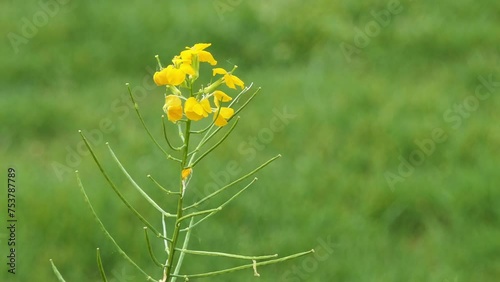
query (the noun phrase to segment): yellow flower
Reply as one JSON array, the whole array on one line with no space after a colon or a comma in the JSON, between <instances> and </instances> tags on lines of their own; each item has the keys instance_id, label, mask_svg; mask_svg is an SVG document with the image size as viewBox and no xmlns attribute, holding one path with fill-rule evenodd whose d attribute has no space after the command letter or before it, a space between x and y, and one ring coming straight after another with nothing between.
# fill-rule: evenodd
<instances>
[{"instance_id":1,"label":"yellow flower","mask_svg":"<svg viewBox=\"0 0 500 282\"><path fill-rule=\"evenodd\" d=\"M212 110L209 102L207 98L203 99L199 102L193 97L191 97L186 100L184 111L188 119L196 121L208 116L208 114L212 112Z\"/></svg>"},{"instance_id":2,"label":"yellow flower","mask_svg":"<svg viewBox=\"0 0 500 282\"><path fill-rule=\"evenodd\" d=\"M188 61L181 59L178 55L172 59L173 65L169 65L165 68L158 72L155 72L153 79L158 86L169 85L176 86L182 84L185 80L187 74L192 75L196 74L194 70Z\"/></svg>"},{"instance_id":3,"label":"yellow flower","mask_svg":"<svg viewBox=\"0 0 500 282\"><path fill-rule=\"evenodd\" d=\"M191 65L191 61L190 60L186 60L182 58L179 56L175 56L172 61L173 62L175 67L181 70L187 74L194 75L195 73L195 71Z\"/></svg>"},{"instance_id":4,"label":"yellow flower","mask_svg":"<svg viewBox=\"0 0 500 282\"><path fill-rule=\"evenodd\" d=\"M181 173L182 180L185 180L192 172L192 168L185 168L187 169L183 169Z\"/></svg>"},{"instance_id":5,"label":"yellow flower","mask_svg":"<svg viewBox=\"0 0 500 282\"><path fill-rule=\"evenodd\" d=\"M198 43L191 47L185 47L188 49L183 51L182 50L181 55L182 59L187 60L191 62L192 58L193 55L198 57L199 62L207 62L209 63L213 66L217 64L217 61L215 60L210 52L203 50L211 46L211 43Z\"/></svg>"},{"instance_id":6,"label":"yellow flower","mask_svg":"<svg viewBox=\"0 0 500 282\"><path fill-rule=\"evenodd\" d=\"M226 107L223 107L219 109L214 113L214 117L215 121L214 124L221 127L227 125L227 120L231 118L234 114L234 109Z\"/></svg>"},{"instance_id":7,"label":"yellow flower","mask_svg":"<svg viewBox=\"0 0 500 282\"><path fill-rule=\"evenodd\" d=\"M217 90L213 92L214 98L214 102L217 108L219 107L219 102L227 102L232 100L232 98L225 93L219 90Z\"/></svg>"},{"instance_id":8,"label":"yellow flower","mask_svg":"<svg viewBox=\"0 0 500 282\"><path fill-rule=\"evenodd\" d=\"M242 90L244 86L244 82L236 76L233 75L222 68L216 68L214 69L213 70L213 76L215 76L217 74L223 74L224 76L224 81L229 88L236 89L235 85L241 86Z\"/></svg>"},{"instance_id":9,"label":"yellow flower","mask_svg":"<svg viewBox=\"0 0 500 282\"><path fill-rule=\"evenodd\" d=\"M168 120L175 122L181 119L182 117L182 110L181 99L176 95L168 95L165 100L165 104L163 107L164 112L167 114Z\"/></svg>"},{"instance_id":10,"label":"yellow flower","mask_svg":"<svg viewBox=\"0 0 500 282\"><path fill-rule=\"evenodd\" d=\"M176 68L172 65L170 65L158 72L155 72L153 79L158 86L169 85L177 86L184 82L186 74L184 70Z\"/></svg>"}]
</instances>

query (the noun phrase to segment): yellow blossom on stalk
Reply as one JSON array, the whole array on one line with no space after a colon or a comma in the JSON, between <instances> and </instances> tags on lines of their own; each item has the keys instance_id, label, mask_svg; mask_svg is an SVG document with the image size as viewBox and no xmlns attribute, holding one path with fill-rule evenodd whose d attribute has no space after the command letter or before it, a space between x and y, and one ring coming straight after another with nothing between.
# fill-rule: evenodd
<instances>
[{"instance_id":1,"label":"yellow blossom on stalk","mask_svg":"<svg viewBox=\"0 0 500 282\"><path fill-rule=\"evenodd\" d=\"M183 51L182 50L181 55L182 59L186 60L191 61L193 55L198 56L199 63L200 62L207 62L211 64L213 66L217 64L217 61L215 60L210 52L203 50L211 46L211 43L198 43L191 47L185 47L188 49Z\"/></svg>"},{"instance_id":2,"label":"yellow blossom on stalk","mask_svg":"<svg viewBox=\"0 0 500 282\"><path fill-rule=\"evenodd\" d=\"M212 110L209 101L205 98L198 102L195 97L189 97L185 103L184 113L185 112L187 118L194 121L197 121L203 118L208 116L208 114L212 112Z\"/></svg>"},{"instance_id":3,"label":"yellow blossom on stalk","mask_svg":"<svg viewBox=\"0 0 500 282\"><path fill-rule=\"evenodd\" d=\"M186 74L194 75L195 73L195 71L191 65L191 61L189 60L183 59L183 58L179 56L175 56L172 61L173 62L175 67L181 70Z\"/></svg>"},{"instance_id":4,"label":"yellow blossom on stalk","mask_svg":"<svg viewBox=\"0 0 500 282\"><path fill-rule=\"evenodd\" d=\"M224 76L224 81L225 83L229 88L236 89L235 85L240 86L243 90L244 84L244 83L241 79L236 76L233 75L222 68L214 68L213 71L213 76L215 76L217 74L223 74Z\"/></svg>"},{"instance_id":5,"label":"yellow blossom on stalk","mask_svg":"<svg viewBox=\"0 0 500 282\"><path fill-rule=\"evenodd\" d=\"M192 168L185 168L187 169L183 169L181 173L181 177L183 181L184 180L192 173Z\"/></svg>"},{"instance_id":6,"label":"yellow blossom on stalk","mask_svg":"<svg viewBox=\"0 0 500 282\"><path fill-rule=\"evenodd\" d=\"M227 120L231 118L234 114L234 109L226 107L223 107L219 109L214 113L214 117L215 121L214 124L221 127L227 125Z\"/></svg>"},{"instance_id":7,"label":"yellow blossom on stalk","mask_svg":"<svg viewBox=\"0 0 500 282\"><path fill-rule=\"evenodd\" d=\"M153 78L155 82L158 86L169 85L176 86L182 84L185 80L187 74L194 75L195 73L189 62L182 59L177 55L172 61L174 65L170 65L160 71L155 72Z\"/></svg>"},{"instance_id":8,"label":"yellow blossom on stalk","mask_svg":"<svg viewBox=\"0 0 500 282\"><path fill-rule=\"evenodd\" d=\"M167 114L168 120L175 122L181 119L182 117L182 110L181 99L176 95L168 95L165 100L165 104L163 107L164 112Z\"/></svg>"},{"instance_id":9,"label":"yellow blossom on stalk","mask_svg":"<svg viewBox=\"0 0 500 282\"><path fill-rule=\"evenodd\" d=\"M185 70L177 68L173 65L170 65L158 72L155 72L153 79L158 86L169 85L176 86L181 84L184 82L186 74Z\"/></svg>"},{"instance_id":10,"label":"yellow blossom on stalk","mask_svg":"<svg viewBox=\"0 0 500 282\"><path fill-rule=\"evenodd\" d=\"M219 103L222 102L228 102L232 100L232 98L222 91L218 90L217 90L213 92L214 98L214 102L217 108L219 107Z\"/></svg>"}]
</instances>

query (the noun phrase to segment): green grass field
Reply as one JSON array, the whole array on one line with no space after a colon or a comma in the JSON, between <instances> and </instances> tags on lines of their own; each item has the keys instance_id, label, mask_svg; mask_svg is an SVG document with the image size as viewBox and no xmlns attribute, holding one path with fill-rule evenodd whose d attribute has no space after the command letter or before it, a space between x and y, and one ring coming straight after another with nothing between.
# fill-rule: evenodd
<instances>
[{"instance_id":1,"label":"green grass field","mask_svg":"<svg viewBox=\"0 0 500 282\"><path fill-rule=\"evenodd\" d=\"M109 142L133 177L168 208L174 203L156 190L145 176L151 173L168 186L178 173L148 139L127 98L127 81L141 98L139 103L146 122L160 138L163 90L152 83L156 53L166 61L184 47L199 42L212 42L210 49L223 68L239 65L238 76L263 90L241 114L241 120L233 135L197 168L193 186L202 192L246 172L279 153L284 157L258 173L259 182L224 210L192 233L192 248L233 253L286 255L315 248L316 255L258 269L262 277L254 278L251 270L199 281L421 281L443 282L496 281L500 275L500 32L499 1L446 1L436 4L419 1L312 1L231 1L227 0L99 2L35 0L29 1L3 1L0 5L0 25L3 38L0 59L0 146L2 178L1 207L1 281L56 281L48 259L52 258L67 281L100 281L94 251L99 246L109 280L114 282L145 281L144 276L122 259L95 222L80 193L73 170L78 169L93 204L116 241L148 272L159 280L162 272L150 262L141 224L113 194L89 154L82 150L78 129L93 137L95 150L116 183L137 209L160 227L160 218L141 196L137 194L109 156L105 142ZM7 172L9 166L16 169L16 275L8 273ZM232 260L188 256L184 272L202 272L236 265ZM154 242L158 254L162 253L162 243ZM278 118L283 124L277 128L271 123Z\"/></svg>"}]
</instances>

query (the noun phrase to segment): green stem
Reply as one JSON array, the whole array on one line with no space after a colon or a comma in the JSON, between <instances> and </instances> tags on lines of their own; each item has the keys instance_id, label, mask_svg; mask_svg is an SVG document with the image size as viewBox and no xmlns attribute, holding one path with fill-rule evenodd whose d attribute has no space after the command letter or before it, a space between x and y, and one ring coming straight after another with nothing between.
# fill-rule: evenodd
<instances>
[{"instance_id":1,"label":"green stem","mask_svg":"<svg viewBox=\"0 0 500 282\"><path fill-rule=\"evenodd\" d=\"M154 255L151 244L147 230L147 227L144 227L144 231L147 245L150 256L152 260L156 265L160 267L164 267L157 259Z\"/></svg>"},{"instance_id":2,"label":"green stem","mask_svg":"<svg viewBox=\"0 0 500 282\"><path fill-rule=\"evenodd\" d=\"M214 192L205 197L191 205L184 208L184 210L186 210L197 206L209 199L220 193L226 189L232 186L249 177L263 168L268 165L275 160L281 157L280 153L279 155L275 156L252 171L225 186Z\"/></svg>"},{"instance_id":3,"label":"green stem","mask_svg":"<svg viewBox=\"0 0 500 282\"><path fill-rule=\"evenodd\" d=\"M269 255L255 256L247 256L243 255L233 254L218 252L204 251L194 250L182 249L178 249L178 251L188 254L207 256L217 256L234 258L238 259L251 260L262 260L274 258L278 257L278 254Z\"/></svg>"},{"instance_id":4,"label":"green stem","mask_svg":"<svg viewBox=\"0 0 500 282\"><path fill-rule=\"evenodd\" d=\"M139 107L134 98L131 91L130 86L127 82L127 86L130 97L134 105L134 108L139 119L140 119L141 123L146 131L151 140L155 143L158 148L167 156L167 159L170 159L176 161L181 161L173 157L165 151L161 145L159 145L159 144L153 136L147 127L142 116L139 111Z\"/></svg>"},{"instance_id":5,"label":"green stem","mask_svg":"<svg viewBox=\"0 0 500 282\"><path fill-rule=\"evenodd\" d=\"M178 192L173 192L169 190L168 190L165 188L159 183L150 175L147 175L147 179L148 178L155 183L158 188L159 188L164 192L169 195L172 194L176 194L180 195L180 193Z\"/></svg>"},{"instance_id":6,"label":"green stem","mask_svg":"<svg viewBox=\"0 0 500 282\"><path fill-rule=\"evenodd\" d=\"M180 270L184 259L185 254L186 253L181 251L180 256L179 254L178 262L174 271L173 275L177 275L178 274ZM187 248L189 243L191 232L192 231L190 231L186 233L184 240L183 247L181 248L185 249ZM190 228L193 224L194 218L191 218L189 225ZM175 282L177 277L173 276L171 282Z\"/></svg>"},{"instance_id":7,"label":"green stem","mask_svg":"<svg viewBox=\"0 0 500 282\"><path fill-rule=\"evenodd\" d=\"M248 105L259 92L260 92L261 88L259 87L245 102L240 108L238 108L233 115L233 117L235 116ZM230 107L235 103L237 102L237 98L236 98L230 103L229 107ZM232 119L232 117L228 120L228 121Z\"/></svg>"},{"instance_id":8,"label":"green stem","mask_svg":"<svg viewBox=\"0 0 500 282\"><path fill-rule=\"evenodd\" d=\"M190 154L190 162L193 162L194 159L196 154L201 148L204 145L223 128L221 127L217 127L214 131L210 130L216 125L212 124L199 143L196 147ZM261 88L258 88L245 102L241 107L237 109L233 115L228 121L228 122L232 120L243 108L247 106L250 101L258 94ZM250 89L252 85L251 85L242 90L232 101L229 105L228 107L230 107L237 103L241 96L245 93Z\"/></svg>"},{"instance_id":9,"label":"green stem","mask_svg":"<svg viewBox=\"0 0 500 282\"><path fill-rule=\"evenodd\" d=\"M94 217L94 218L99 225L101 229L104 233L106 237L110 240L117 250L119 254L123 256L125 260L126 260L139 270L142 273L147 277L147 280L156 281L137 265L123 250L117 243L108 231L98 216L89 200L79 176L78 171L76 171L76 175L78 183L78 184L86 202Z\"/></svg>"},{"instance_id":10,"label":"green stem","mask_svg":"<svg viewBox=\"0 0 500 282\"><path fill-rule=\"evenodd\" d=\"M180 193L177 206L176 221L173 232L172 242L170 246L166 268L165 269L166 277L165 281L169 281L171 277L171 272L175 255L175 251L181 227L181 222L179 221L183 216L183 209L184 183L181 175L179 175L180 183L179 193ZM186 168L189 146L190 134L191 120L187 120L185 130L183 141L184 140L182 155L181 166L181 170Z\"/></svg>"},{"instance_id":11,"label":"green stem","mask_svg":"<svg viewBox=\"0 0 500 282\"><path fill-rule=\"evenodd\" d=\"M121 163L110 146L108 142L106 142L106 144L109 150L112 157L115 161L119 167L131 183L148 202L157 210L162 214L167 217L173 217L175 216L165 211L138 185L133 179Z\"/></svg>"},{"instance_id":12,"label":"green stem","mask_svg":"<svg viewBox=\"0 0 500 282\"><path fill-rule=\"evenodd\" d=\"M167 238L168 238L166 222L165 221L166 217L162 215L162 220L163 236ZM167 245L173 241L171 240L164 240L165 250L167 253L167 257L169 254L169 245Z\"/></svg>"},{"instance_id":13,"label":"green stem","mask_svg":"<svg viewBox=\"0 0 500 282\"><path fill-rule=\"evenodd\" d=\"M191 120L189 120L186 122L185 135L185 141L183 147L184 148L183 153L182 162L181 162L183 170L185 168L187 161L187 156L189 149L188 150L190 137Z\"/></svg>"},{"instance_id":14,"label":"green stem","mask_svg":"<svg viewBox=\"0 0 500 282\"><path fill-rule=\"evenodd\" d=\"M49 259L50 262L52 267L53 271L58 279L59 282L65 282L64 278L62 276L55 265L52 259Z\"/></svg>"},{"instance_id":15,"label":"green stem","mask_svg":"<svg viewBox=\"0 0 500 282\"><path fill-rule=\"evenodd\" d=\"M308 251L276 259L259 262L255 263L243 265L236 267L210 272L198 274L188 275L176 275L174 276L187 279L194 278L198 278L218 275L245 269L252 268L256 268L257 266L261 266L273 264L285 261L296 258L313 253L314 253L314 249Z\"/></svg>"},{"instance_id":16,"label":"green stem","mask_svg":"<svg viewBox=\"0 0 500 282\"><path fill-rule=\"evenodd\" d=\"M101 249L97 248L97 262L98 266L101 276L103 282L107 282L107 280L103 266L102 261L100 254L100 250Z\"/></svg>"},{"instance_id":17,"label":"green stem","mask_svg":"<svg viewBox=\"0 0 500 282\"><path fill-rule=\"evenodd\" d=\"M163 69L161 62L159 58L159 55L155 55L155 57L156 59L160 70Z\"/></svg>"},{"instance_id":18,"label":"green stem","mask_svg":"<svg viewBox=\"0 0 500 282\"><path fill-rule=\"evenodd\" d=\"M104 177L113 190L124 204L151 230L155 233L156 236L164 239L168 239L157 231L151 223L150 223L129 203L111 180L107 173L105 171L97 157L94 152L88 141L80 129L79 132L87 148L91 154L101 173Z\"/></svg>"},{"instance_id":19,"label":"green stem","mask_svg":"<svg viewBox=\"0 0 500 282\"><path fill-rule=\"evenodd\" d=\"M176 224L176 225L180 225L181 222L186 219L202 215L207 214L209 214L220 211L223 208L219 207L217 208L206 210L201 211L197 212L194 212L190 214L183 216L177 219Z\"/></svg>"},{"instance_id":20,"label":"green stem","mask_svg":"<svg viewBox=\"0 0 500 282\"><path fill-rule=\"evenodd\" d=\"M219 107L219 108L216 113L213 114L215 115L212 121L206 128L196 131L191 131L191 133L196 134L201 134L205 132L213 127L217 118L220 113L222 107ZM193 153L192 151L191 153Z\"/></svg>"},{"instance_id":21,"label":"green stem","mask_svg":"<svg viewBox=\"0 0 500 282\"><path fill-rule=\"evenodd\" d=\"M234 129L237 124L239 120L239 117L238 117L226 134L220 140L204 153L195 161L191 164L190 163L189 167L193 167L206 156L221 144L229 135Z\"/></svg>"},{"instance_id":22,"label":"green stem","mask_svg":"<svg viewBox=\"0 0 500 282\"><path fill-rule=\"evenodd\" d=\"M182 232L187 231L196 226L208 218L224 208L224 207L232 201L248 188L256 181L257 181L257 178L254 178L249 184L239 191L229 199L225 202L222 204L212 212L211 212L207 215L198 221L194 224L181 230Z\"/></svg>"},{"instance_id":23,"label":"green stem","mask_svg":"<svg viewBox=\"0 0 500 282\"><path fill-rule=\"evenodd\" d=\"M168 138L165 122L165 118L163 114L162 116L162 125L163 129L164 137L168 145L172 150L176 151L180 151L182 148L182 146L178 147L173 147Z\"/></svg>"}]
</instances>

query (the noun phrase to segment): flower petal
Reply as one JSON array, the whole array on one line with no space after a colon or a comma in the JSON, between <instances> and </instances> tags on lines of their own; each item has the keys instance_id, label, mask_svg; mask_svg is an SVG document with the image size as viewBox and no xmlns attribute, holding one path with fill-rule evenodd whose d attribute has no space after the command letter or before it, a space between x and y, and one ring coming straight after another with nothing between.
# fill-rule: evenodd
<instances>
[{"instance_id":1,"label":"flower petal","mask_svg":"<svg viewBox=\"0 0 500 282\"><path fill-rule=\"evenodd\" d=\"M208 99L205 98L200 101L200 105L201 105L205 113L204 114L205 117L210 113L212 112L212 109Z\"/></svg>"},{"instance_id":2,"label":"flower petal","mask_svg":"<svg viewBox=\"0 0 500 282\"><path fill-rule=\"evenodd\" d=\"M181 106L181 99L176 95L167 95L165 99L165 105L170 106Z\"/></svg>"},{"instance_id":3,"label":"flower petal","mask_svg":"<svg viewBox=\"0 0 500 282\"><path fill-rule=\"evenodd\" d=\"M192 111L193 106L198 103L194 97L191 97L187 99L185 103L185 111Z\"/></svg>"},{"instance_id":4,"label":"flower petal","mask_svg":"<svg viewBox=\"0 0 500 282\"><path fill-rule=\"evenodd\" d=\"M209 47L210 45L211 47L211 43L198 43L196 44L192 47L190 48L196 50L201 51Z\"/></svg>"},{"instance_id":5,"label":"flower petal","mask_svg":"<svg viewBox=\"0 0 500 282\"><path fill-rule=\"evenodd\" d=\"M236 89L235 84L234 82L231 74L228 73L224 75L224 80L226 84L229 88Z\"/></svg>"},{"instance_id":6,"label":"flower petal","mask_svg":"<svg viewBox=\"0 0 500 282\"><path fill-rule=\"evenodd\" d=\"M189 63L191 63L192 57L192 51L190 50L183 50L185 51L181 51L180 55L183 61Z\"/></svg>"},{"instance_id":7,"label":"flower petal","mask_svg":"<svg viewBox=\"0 0 500 282\"><path fill-rule=\"evenodd\" d=\"M213 71L213 76L215 76L217 74L227 74L227 71L222 68L214 68Z\"/></svg>"},{"instance_id":8,"label":"flower petal","mask_svg":"<svg viewBox=\"0 0 500 282\"><path fill-rule=\"evenodd\" d=\"M169 121L175 122L181 119L183 114L182 113L182 106L178 105L180 106L171 106L167 108L167 116Z\"/></svg>"},{"instance_id":9,"label":"flower petal","mask_svg":"<svg viewBox=\"0 0 500 282\"><path fill-rule=\"evenodd\" d=\"M221 116L220 115L216 116L218 115L214 116L215 119L214 124L217 126L221 127L227 125L228 122Z\"/></svg>"},{"instance_id":10,"label":"flower petal","mask_svg":"<svg viewBox=\"0 0 500 282\"><path fill-rule=\"evenodd\" d=\"M198 115L202 116L204 112L204 110L202 106L198 103L197 104L193 106L193 112L197 114Z\"/></svg>"},{"instance_id":11,"label":"flower petal","mask_svg":"<svg viewBox=\"0 0 500 282\"><path fill-rule=\"evenodd\" d=\"M220 115L227 120L227 119L231 118L234 114L234 109L226 107L222 107L220 111Z\"/></svg>"},{"instance_id":12,"label":"flower petal","mask_svg":"<svg viewBox=\"0 0 500 282\"><path fill-rule=\"evenodd\" d=\"M169 83L167 84L175 86L179 85L184 82L186 74L185 72L181 70L176 68L172 65L170 65L166 68L167 72L166 75Z\"/></svg>"},{"instance_id":13,"label":"flower petal","mask_svg":"<svg viewBox=\"0 0 500 282\"><path fill-rule=\"evenodd\" d=\"M207 51L200 51L198 55L199 57L199 61L202 62L207 62L211 64L213 66L217 64L217 62L213 57L211 53Z\"/></svg>"},{"instance_id":14,"label":"flower petal","mask_svg":"<svg viewBox=\"0 0 500 282\"><path fill-rule=\"evenodd\" d=\"M220 102L227 102L232 100L232 98L225 93L219 90L217 90L213 92L214 98L214 102L217 108L220 106Z\"/></svg>"},{"instance_id":15,"label":"flower petal","mask_svg":"<svg viewBox=\"0 0 500 282\"><path fill-rule=\"evenodd\" d=\"M202 119L203 117L203 112L204 114L203 108L194 97L189 97L191 98L188 98L185 104L185 108L184 110L185 114L188 119L196 121Z\"/></svg>"},{"instance_id":16,"label":"flower petal","mask_svg":"<svg viewBox=\"0 0 500 282\"><path fill-rule=\"evenodd\" d=\"M234 114L234 109L226 107L223 107L219 109L218 108L214 115L214 120L215 118L214 124L217 126L222 126L220 127L227 125L227 120L231 118Z\"/></svg>"},{"instance_id":17,"label":"flower petal","mask_svg":"<svg viewBox=\"0 0 500 282\"><path fill-rule=\"evenodd\" d=\"M232 98L222 91L218 90L217 90L215 91L214 92L214 96L216 99L217 100L221 102L227 102L232 100Z\"/></svg>"},{"instance_id":18,"label":"flower petal","mask_svg":"<svg viewBox=\"0 0 500 282\"><path fill-rule=\"evenodd\" d=\"M168 80L166 76L166 69L163 69L163 70L155 72L153 79L157 86L161 86L166 85L168 84Z\"/></svg>"},{"instance_id":19,"label":"flower petal","mask_svg":"<svg viewBox=\"0 0 500 282\"><path fill-rule=\"evenodd\" d=\"M240 86L243 90L244 86L244 82L239 78L237 76L231 75L233 82L235 85Z\"/></svg>"},{"instance_id":20,"label":"flower petal","mask_svg":"<svg viewBox=\"0 0 500 282\"><path fill-rule=\"evenodd\" d=\"M186 74L195 75L195 71L191 65L186 63L184 63L180 65L179 69L186 73Z\"/></svg>"}]
</instances>

